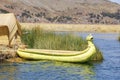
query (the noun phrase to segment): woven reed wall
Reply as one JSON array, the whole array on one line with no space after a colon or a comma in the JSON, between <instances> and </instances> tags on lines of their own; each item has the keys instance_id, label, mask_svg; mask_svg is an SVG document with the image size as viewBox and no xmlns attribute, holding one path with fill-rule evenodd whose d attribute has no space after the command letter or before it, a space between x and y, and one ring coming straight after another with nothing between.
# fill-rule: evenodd
<instances>
[{"instance_id":1,"label":"woven reed wall","mask_svg":"<svg viewBox=\"0 0 120 80\"><path fill-rule=\"evenodd\" d=\"M9 32L7 26L0 26L0 44L5 44L6 46L9 42L8 37Z\"/></svg>"},{"instance_id":2,"label":"woven reed wall","mask_svg":"<svg viewBox=\"0 0 120 80\"><path fill-rule=\"evenodd\" d=\"M0 26L0 44L4 45L8 45L9 43L9 39L8 38L9 34L8 27L6 26ZM21 40L19 36L18 35L16 41L14 38L11 43L13 45L14 44L21 43Z\"/></svg>"},{"instance_id":3,"label":"woven reed wall","mask_svg":"<svg viewBox=\"0 0 120 80\"><path fill-rule=\"evenodd\" d=\"M0 36L4 35L8 35L9 33L8 27L6 26L0 26Z\"/></svg>"}]
</instances>

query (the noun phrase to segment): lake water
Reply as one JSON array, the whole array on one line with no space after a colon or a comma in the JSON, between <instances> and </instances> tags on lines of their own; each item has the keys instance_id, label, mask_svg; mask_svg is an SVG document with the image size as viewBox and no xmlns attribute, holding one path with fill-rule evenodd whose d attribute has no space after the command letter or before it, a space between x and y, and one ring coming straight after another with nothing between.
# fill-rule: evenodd
<instances>
[{"instance_id":1,"label":"lake water","mask_svg":"<svg viewBox=\"0 0 120 80\"><path fill-rule=\"evenodd\" d=\"M100 33L93 33L94 38L94 42L97 47L103 52L104 60L103 62L83 63L85 64L76 63L78 64L72 63L57 62L53 61L27 61L19 63L13 62L15 63L6 62L0 63L0 80L120 80L120 43L118 40L117 42L118 34L110 33L104 33L106 34ZM79 35L84 37L89 33L82 33L76 32L73 34Z\"/></svg>"}]
</instances>

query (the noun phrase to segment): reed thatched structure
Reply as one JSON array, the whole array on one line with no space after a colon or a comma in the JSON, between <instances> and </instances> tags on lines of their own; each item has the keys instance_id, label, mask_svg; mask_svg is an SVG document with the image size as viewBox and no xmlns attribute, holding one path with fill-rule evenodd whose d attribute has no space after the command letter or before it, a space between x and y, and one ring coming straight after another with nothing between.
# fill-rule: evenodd
<instances>
[{"instance_id":1,"label":"reed thatched structure","mask_svg":"<svg viewBox=\"0 0 120 80\"><path fill-rule=\"evenodd\" d=\"M0 44L6 44L6 42L9 46L13 43L15 42L13 41L17 36L18 34L20 37L21 33L21 27L16 18L14 14L13 13L10 13L6 14L0 14Z\"/></svg>"}]
</instances>

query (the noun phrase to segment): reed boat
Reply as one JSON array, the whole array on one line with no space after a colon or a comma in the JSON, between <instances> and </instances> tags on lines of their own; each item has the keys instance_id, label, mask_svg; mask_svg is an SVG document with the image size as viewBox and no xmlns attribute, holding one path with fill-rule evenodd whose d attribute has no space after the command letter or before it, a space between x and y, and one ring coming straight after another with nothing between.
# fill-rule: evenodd
<instances>
[{"instance_id":1,"label":"reed boat","mask_svg":"<svg viewBox=\"0 0 120 80\"><path fill-rule=\"evenodd\" d=\"M92 56L96 53L96 49L94 44L93 41L93 37L92 35L88 35L86 38L87 42L88 42L88 46L85 50L81 51L73 51L59 50L54 50L40 49L19 49L17 50L17 54L22 58L26 59L39 60L53 60L57 61L70 62L86 62L90 60Z\"/></svg>"}]
</instances>

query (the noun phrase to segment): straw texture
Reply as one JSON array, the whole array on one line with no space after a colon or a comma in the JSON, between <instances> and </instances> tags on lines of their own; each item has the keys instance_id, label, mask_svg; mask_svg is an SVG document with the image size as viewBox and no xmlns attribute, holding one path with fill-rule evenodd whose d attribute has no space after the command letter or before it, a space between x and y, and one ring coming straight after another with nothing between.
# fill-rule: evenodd
<instances>
[{"instance_id":1,"label":"straw texture","mask_svg":"<svg viewBox=\"0 0 120 80\"><path fill-rule=\"evenodd\" d=\"M16 19L16 18L13 13L9 13L7 14L0 14L0 21L1 19L0 24L0 36L8 35L6 36L8 36L9 44L10 46L11 44L11 43L15 36L20 35L21 35L21 27L17 20Z\"/></svg>"}]
</instances>

